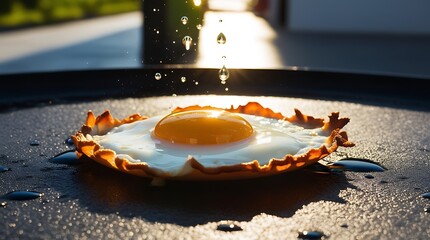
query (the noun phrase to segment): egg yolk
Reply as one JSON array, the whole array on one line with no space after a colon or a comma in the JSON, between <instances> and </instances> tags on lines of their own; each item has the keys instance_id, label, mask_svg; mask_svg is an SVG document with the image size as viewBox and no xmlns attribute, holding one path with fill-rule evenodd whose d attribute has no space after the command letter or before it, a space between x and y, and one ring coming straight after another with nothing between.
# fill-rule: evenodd
<instances>
[{"instance_id":1,"label":"egg yolk","mask_svg":"<svg viewBox=\"0 0 430 240\"><path fill-rule=\"evenodd\" d=\"M253 129L250 123L240 116L236 114L224 111L216 110L197 110L193 111L190 111L174 113L166 116L158 122L153 132L155 136L161 139L166 140L172 143L203 145L211 145L229 143L243 140L249 137L253 134Z\"/></svg>"}]
</instances>

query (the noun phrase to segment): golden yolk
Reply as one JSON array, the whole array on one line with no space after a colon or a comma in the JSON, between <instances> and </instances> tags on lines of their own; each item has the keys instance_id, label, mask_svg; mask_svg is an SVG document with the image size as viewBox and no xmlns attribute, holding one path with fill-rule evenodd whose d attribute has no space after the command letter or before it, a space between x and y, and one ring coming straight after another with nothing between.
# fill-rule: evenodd
<instances>
[{"instance_id":1,"label":"golden yolk","mask_svg":"<svg viewBox=\"0 0 430 240\"><path fill-rule=\"evenodd\" d=\"M229 143L239 141L250 137L253 133L253 129L250 123L240 116L229 112L217 110L196 110L170 114L159 121L154 130L154 135L159 138L174 143L186 144L209 145Z\"/></svg>"}]
</instances>

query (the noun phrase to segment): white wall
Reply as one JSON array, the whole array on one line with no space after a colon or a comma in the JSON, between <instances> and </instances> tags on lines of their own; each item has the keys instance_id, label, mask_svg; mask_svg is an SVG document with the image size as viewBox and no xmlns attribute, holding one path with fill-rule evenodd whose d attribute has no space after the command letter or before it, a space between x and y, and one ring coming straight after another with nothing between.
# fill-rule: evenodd
<instances>
[{"instance_id":1,"label":"white wall","mask_svg":"<svg viewBox=\"0 0 430 240\"><path fill-rule=\"evenodd\" d=\"M289 0L288 18L289 28L294 31L312 31L335 32L378 33L385 33L430 34L430 0Z\"/></svg>"}]
</instances>

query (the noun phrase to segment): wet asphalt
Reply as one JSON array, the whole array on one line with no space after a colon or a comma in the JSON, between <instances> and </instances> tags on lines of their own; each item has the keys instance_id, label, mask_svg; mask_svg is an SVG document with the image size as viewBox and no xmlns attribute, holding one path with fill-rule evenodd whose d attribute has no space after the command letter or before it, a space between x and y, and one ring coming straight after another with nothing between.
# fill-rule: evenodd
<instances>
[{"instance_id":1,"label":"wet asphalt","mask_svg":"<svg viewBox=\"0 0 430 240\"><path fill-rule=\"evenodd\" d=\"M332 239L425 239L430 235L428 209L430 201L421 195L430 192L430 155L429 151L430 139L428 133L430 116L428 112L408 108L371 105L342 101L331 101L281 97L212 96L190 96L115 99L96 101L55 104L0 112L0 121L2 125L0 147L0 165L11 169L0 173L0 196L13 191L34 191L44 195L31 200L12 200L2 196L0 236L6 239L38 238L69 238L176 239L295 239L306 231L319 232ZM266 106L291 116L295 107L310 115L323 117L334 111L339 111L343 117L352 119L345 129L356 146L352 148L341 148L325 160L334 161L348 157L371 159L388 169L383 172L345 172L319 173L311 168L267 178L228 182L169 182L162 188L150 187L150 180L120 173L97 164L87 159L75 165L52 162L48 159L60 153L74 148L64 141L81 127L89 108L98 114L108 108L116 116L121 118L137 112L150 116L168 113L173 107L197 104L208 104L226 107L245 103L249 101L258 101ZM236 224L227 228L225 224ZM233 228L238 231L228 231Z\"/></svg>"}]
</instances>

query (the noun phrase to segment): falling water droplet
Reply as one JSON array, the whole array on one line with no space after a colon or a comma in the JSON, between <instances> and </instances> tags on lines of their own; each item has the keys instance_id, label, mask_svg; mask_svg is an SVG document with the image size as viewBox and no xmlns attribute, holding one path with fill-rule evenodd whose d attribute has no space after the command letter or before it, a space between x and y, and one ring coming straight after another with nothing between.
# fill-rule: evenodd
<instances>
[{"instance_id":1,"label":"falling water droplet","mask_svg":"<svg viewBox=\"0 0 430 240\"><path fill-rule=\"evenodd\" d=\"M74 149L69 151L66 151L57 155L50 159L48 160L53 163L60 164L74 165L79 163L79 159Z\"/></svg>"},{"instance_id":2,"label":"falling water droplet","mask_svg":"<svg viewBox=\"0 0 430 240\"><path fill-rule=\"evenodd\" d=\"M301 239L320 239L326 236L325 235L325 234L321 232L317 231L303 231L298 234L298 238Z\"/></svg>"},{"instance_id":3,"label":"falling water droplet","mask_svg":"<svg viewBox=\"0 0 430 240\"><path fill-rule=\"evenodd\" d=\"M226 81L225 80L221 80L221 84L225 85L226 83Z\"/></svg>"},{"instance_id":4,"label":"falling water droplet","mask_svg":"<svg viewBox=\"0 0 430 240\"><path fill-rule=\"evenodd\" d=\"M199 85L199 82L197 81L196 80L195 85Z\"/></svg>"},{"instance_id":5,"label":"falling water droplet","mask_svg":"<svg viewBox=\"0 0 430 240\"><path fill-rule=\"evenodd\" d=\"M219 79L222 81L226 81L229 77L229 72L227 68L226 68L224 64L223 66L219 71Z\"/></svg>"},{"instance_id":6,"label":"falling water droplet","mask_svg":"<svg viewBox=\"0 0 430 240\"><path fill-rule=\"evenodd\" d=\"M202 26L203 25L199 24L195 26L197 27L196 28L199 30L201 30Z\"/></svg>"},{"instance_id":7,"label":"falling water droplet","mask_svg":"<svg viewBox=\"0 0 430 240\"><path fill-rule=\"evenodd\" d=\"M229 88L225 88L225 91L229 91Z\"/></svg>"},{"instance_id":8,"label":"falling water droplet","mask_svg":"<svg viewBox=\"0 0 430 240\"><path fill-rule=\"evenodd\" d=\"M217 37L217 43L220 44L225 44L226 42L226 37L221 31Z\"/></svg>"},{"instance_id":9,"label":"falling water droplet","mask_svg":"<svg viewBox=\"0 0 430 240\"><path fill-rule=\"evenodd\" d=\"M0 172L4 172L12 170L11 169L7 167L3 166L0 165Z\"/></svg>"},{"instance_id":10,"label":"falling water droplet","mask_svg":"<svg viewBox=\"0 0 430 240\"><path fill-rule=\"evenodd\" d=\"M10 200L30 200L38 198L43 196L45 194L33 191L12 191L14 192L10 192L4 195L3 198Z\"/></svg>"},{"instance_id":11,"label":"falling water droplet","mask_svg":"<svg viewBox=\"0 0 430 240\"><path fill-rule=\"evenodd\" d=\"M430 213L430 208L426 207L425 209L424 207L424 212L429 213Z\"/></svg>"},{"instance_id":12,"label":"falling water droplet","mask_svg":"<svg viewBox=\"0 0 430 240\"><path fill-rule=\"evenodd\" d=\"M423 198L430 199L430 192L426 192L428 193L425 193L421 195Z\"/></svg>"},{"instance_id":13,"label":"falling water droplet","mask_svg":"<svg viewBox=\"0 0 430 240\"><path fill-rule=\"evenodd\" d=\"M155 75L155 79L158 80L160 80L162 77L160 73L156 73Z\"/></svg>"},{"instance_id":14,"label":"falling water droplet","mask_svg":"<svg viewBox=\"0 0 430 240\"><path fill-rule=\"evenodd\" d=\"M30 146L39 146L40 145L39 141L35 140L34 140L30 142Z\"/></svg>"},{"instance_id":15,"label":"falling water droplet","mask_svg":"<svg viewBox=\"0 0 430 240\"><path fill-rule=\"evenodd\" d=\"M182 44L185 46L186 50L189 50L191 46L192 42L192 38L189 36L185 36L182 40Z\"/></svg>"},{"instance_id":16,"label":"falling water droplet","mask_svg":"<svg viewBox=\"0 0 430 240\"><path fill-rule=\"evenodd\" d=\"M6 207L7 206L7 202L1 202L0 205L2 207Z\"/></svg>"},{"instance_id":17,"label":"falling water droplet","mask_svg":"<svg viewBox=\"0 0 430 240\"><path fill-rule=\"evenodd\" d=\"M217 230L227 232L238 231L242 231L243 229L239 226L235 224L223 223L217 225Z\"/></svg>"},{"instance_id":18,"label":"falling water droplet","mask_svg":"<svg viewBox=\"0 0 430 240\"><path fill-rule=\"evenodd\" d=\"M186 82L186 77L181 77L181 81L182 83Z\"/></svg>"},{"instance_id":19,"label":"falling water droplet","mask_svg":"<svg viewBox=\"0 0 430 240\"><path fill-rule=\"evenodd\" d=\"M340 170L346 171L361 172L381 172L385 171L384 167L370 160L365 159L351 158L345 158L347 159L342 159L336 162L328 164L327 167L328 167L333 170L339 169Z\"/></svg>"},{"instance_id":20,"label":"falling water droplet","mask_svg":"<svg viewBox=\"0 0 430 240\"><path fill-rule=\"evenodd\" d=\"M184 16L181 18L181 21L184 26L185 25L188 23L188 17Z\"/></svg>"},{"instance_id":21,"label":"falling water droplet","mask_svg":"<svg viewBox=\"0 0 430 240\"><path fill-rule=\"evenodd\" d=\"M66 145L70 146L74 146L74 143L71 137L67 138L64 142Z\"/></svg>"}]
</instances>

